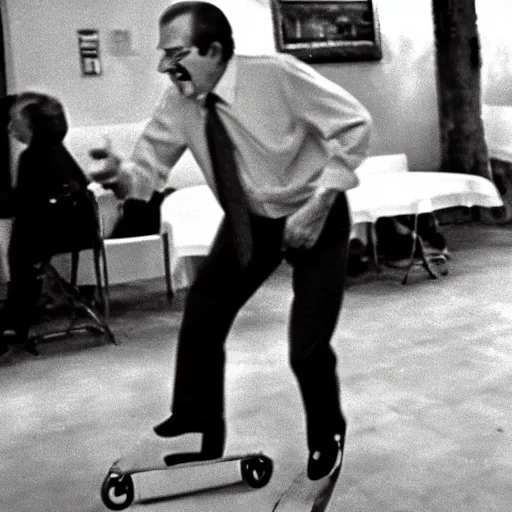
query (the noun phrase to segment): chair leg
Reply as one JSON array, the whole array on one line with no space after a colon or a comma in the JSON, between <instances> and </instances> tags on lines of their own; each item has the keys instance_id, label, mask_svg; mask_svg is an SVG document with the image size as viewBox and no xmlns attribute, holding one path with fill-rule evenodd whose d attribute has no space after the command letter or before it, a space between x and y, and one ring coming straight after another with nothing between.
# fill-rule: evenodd
<instances>
[{"instance_id":1,"label":"chair leg","mask_svg":"<svg viewBox=\"0 0 512 512\"><path fill-rule=\"evenodd\" d=\"M420 235L417 235L418 247L423 267L428 273L432 279L437 279L438 277L434 267L432 264L432 260L426 254L424 245L423 240Z\"/></svg>"},{"instance_id":2,"label":"chair leg","mask_svg":"<svg viewBox=\"0 0 512 512\"><path fill-rule=\"evenodd\" d=\"M110 298L109 283L108 268L106 254L105 245L104 247L103 243L100 249L100 254L102 263L103 277L103 292L105 303L104 305L106 318L109 319L110 309Z\"/></svg>"},{"instance_id":3,"label":"chair leg","mask_svg":"<svg viewBox=\"0 0 512 512\"><path fill-rule=\"evenodd\" d=\"M164 231L161 235L162 239L164 260L165 275L167 294L168 299L171 300L174 296L172 288L171 277L170 264L169 241L168 233Z\"/></svg>"},{"instance_id":4,"label":"chair leg","mask_svg":"<svg viewBox=\"0 0 512 512\"><path fill-rule=\"evenodd\" d=\"M79 251L73 251L71 254L71 269L70 282L72 289L78 289L77 285L78 277L79 256ZM77 315L77 311L72 307L72 314L70 323L67 330L68 334L71 333L78 319Z\"/></svg>"},{"instance_id":5,"label":"chair leg","mask_svg":"<svg viewBox=\"0 0 512 512\"><path fill-rule=\"evenodd\" d=\"M76 287L77 283L78 268L79 260L79 252L74 250L71 254L71 271L70 282L72 287Z\"/></svg>"},{"instance_id":6,"label":"chair leg","mask_svg":"<svg viewBox=\"0 0 512 512\"><path fill-rule=\"evenodd\" d=\"M73 332L84 331L90 331L99 334L103 333L108 335L114 344L117 344L108 324L98 313L83 300L77 287L73 286L62 277L50 263L46 264L47 273L54 281L68 305L72 310L73 317L69 325L66 329L46 333L29 338L26 349L37 356L36 344L48 340L65 336L70 336ZM90 318L95 322L92 324L76 325L77 321L76 310L78 308L85 310Z\"/></svg>"},{"instance_id":7,"label":"chair leg","mask_svg":"<svg viewBox=\"0 0 512 512\"><path fill-rule=\"evenodd\" d=\"M100 246L94 248L94 263L97 288L103 308L103 320L102 324L107 334L110 338L113 344L117 344L116 340L109 326L109 317L110 311L108 281L108 279L105 250L102 243ZM103 274L104 280L102 280L102 275L100 264L100 258L103 264Z\"/></svg>"},{"instance_id":8,"label":"chair leg","mask_svg":"<svg viewBox=\"0 0 512 512\"><path fill-rule=\"evenodd\" d=\"M104 271L100 265L100 260L104 259L103 258L103 253L101 247L95 247L93 251L93 259L96 283L96 289L100 304L103 310L103 315L107 321L108 317L109 307L106 297L106 287L102 278L102 270Z\"/></svg>"}]
</instances>

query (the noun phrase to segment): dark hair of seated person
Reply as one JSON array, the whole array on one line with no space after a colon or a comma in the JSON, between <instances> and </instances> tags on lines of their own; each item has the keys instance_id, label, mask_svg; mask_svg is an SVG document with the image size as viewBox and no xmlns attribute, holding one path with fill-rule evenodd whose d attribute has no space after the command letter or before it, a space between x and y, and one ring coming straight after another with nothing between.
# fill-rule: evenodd
<instances>
[{"instance_id":1,"label":"dark hair of seated person","mask_svg":"<svg viewBox=\"0 0 512 512\"><path fill-rule=\"evenodd\" d=\"M21 109L21 113L29 121L32 133L32 138L30 145L35 143L56 144L61 143L66 135L68 130L68 124L62 103L54 97L44 94L31 92L27 92L18 95L15 102L26 103Z\"/></svg>"}]
</instances>

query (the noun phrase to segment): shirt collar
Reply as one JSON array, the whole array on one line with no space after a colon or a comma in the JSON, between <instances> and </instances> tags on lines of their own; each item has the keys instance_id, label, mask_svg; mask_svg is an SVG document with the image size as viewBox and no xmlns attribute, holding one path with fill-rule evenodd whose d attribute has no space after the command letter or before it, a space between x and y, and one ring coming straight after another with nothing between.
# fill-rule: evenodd
<instances>
[{"instance_id":1,"label":"shirt collar","mask_svg":"<svg viewBox=\"0 0 512 512\"><path fill-rule=\"evenodd\" d=\"M228 62L223 74L215 86L212 91L224 102L230 106L235 100L237 69L237 63L236 58L234 55Z\"/></svg>"}]
</instances>

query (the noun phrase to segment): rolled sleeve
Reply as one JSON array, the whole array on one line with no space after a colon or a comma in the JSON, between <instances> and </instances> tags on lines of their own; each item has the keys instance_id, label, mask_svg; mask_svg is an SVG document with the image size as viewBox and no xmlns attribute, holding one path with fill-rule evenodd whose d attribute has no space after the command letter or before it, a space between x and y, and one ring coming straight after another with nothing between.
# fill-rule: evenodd
<instances>
[{"instance_id":1,"label":"rolled sleeve","mask_svg":"<svg viewBox=\"0 0 512 512\"><path fill-rule=\"evenodd\" d=\"M163 188L173 167L182 155L187 147L181 130L180 121L176 106L171 93L167 92L157 106L150 120L136 143L129 161L123 163L121 171L130 177L130 197L148 200L154 191Z\"/></svg>"}]
</instances>

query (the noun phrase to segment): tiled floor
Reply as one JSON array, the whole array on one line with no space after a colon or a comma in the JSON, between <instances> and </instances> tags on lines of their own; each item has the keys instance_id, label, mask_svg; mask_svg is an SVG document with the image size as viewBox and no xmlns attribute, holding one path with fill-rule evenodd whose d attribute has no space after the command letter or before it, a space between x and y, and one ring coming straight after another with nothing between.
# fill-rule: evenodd
<instances>
[{"instance_id":1,"label":"tiled floor","mask_svg":"<svg viewBox=\"0 0 512 512\"><path fill-rule=\"evenodd\" d=\"M387 271L377 280L373 274L354 281L346 292L345 306L334 341L338 356L342 398L349 426L343 470L331 502L331 511L373 512L509 512L512 501L512 228L460 225L445 230L453 255L447 277L432 281L419 269L403 287L396 271ZM183 296L168 304L163 282L156 281L115 288L113 295L112 329L122 343L119 347L103 344L99 339L79 337L42 346L40 358L18 353L13 364L0 367L2 398L0 405L0 451L0 512L92 512L105 510L98 491L109 466L168 413L176 333L179 325ZM275 460L274 475L268 486L256 491L242 486L152 503L134 503L132 511L271 511L274 502L304 466L306 458L302 410L297 388L287 363L286 328L290 296L287 267L282 267L246 306L235 325L228 343L227 406L229 426L228 453L263 450Z\"/></svg>"}]
</instances>

